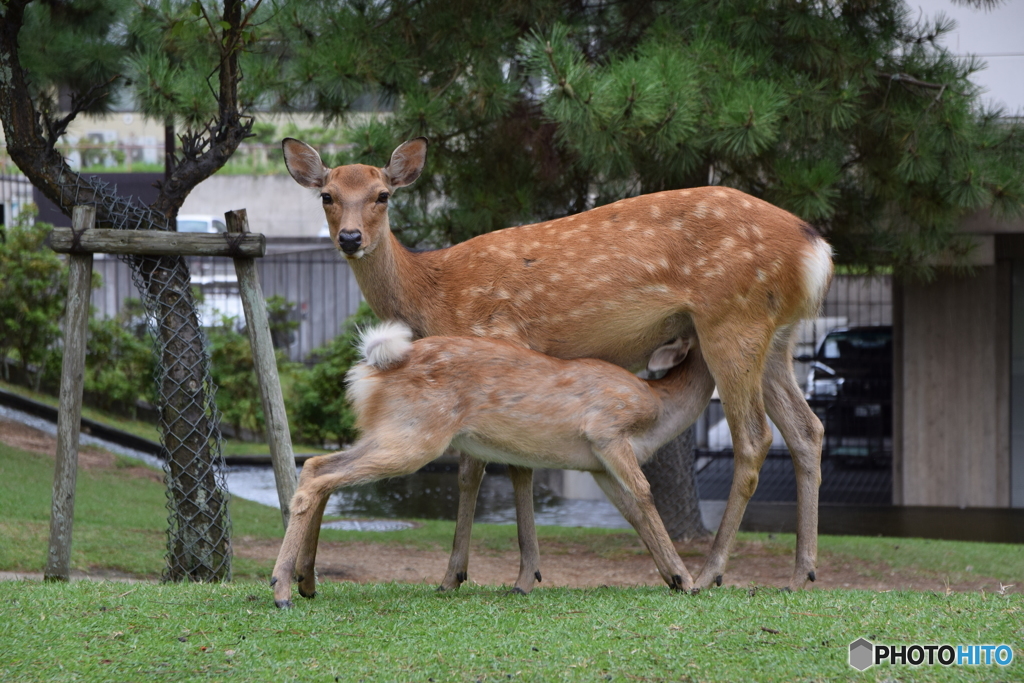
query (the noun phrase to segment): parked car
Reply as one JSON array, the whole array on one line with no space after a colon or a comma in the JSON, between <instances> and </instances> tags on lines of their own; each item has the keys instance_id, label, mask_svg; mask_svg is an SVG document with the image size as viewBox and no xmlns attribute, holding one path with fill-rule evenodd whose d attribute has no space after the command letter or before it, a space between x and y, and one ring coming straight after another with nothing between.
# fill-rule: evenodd
<instances>
[{"instance_id":1,"label":"parked car","mask_svg":"<svg viewBox=\"0 0 1024 683\"><path fill-rule=\"evenodd\" d=\"M806 399L825 426L823 456L837 458L842 464L885 467L891 463L892 445L893 340L891 326L840 327L827 333L820 341L813 356L805 356L795 359L811 365L806 384Z\"/></svg>"},{"instance_id":2,"label":"parked car","mask_svg":"<svg viewBox=\"0 0 1024 683\"><path fill-rule=\"evenodd\" d=\"M177 232L200 233L223 233L227 232L226 224L222 220L211 215L179 215L177 218Z\"/></svg>"}]
</instances>

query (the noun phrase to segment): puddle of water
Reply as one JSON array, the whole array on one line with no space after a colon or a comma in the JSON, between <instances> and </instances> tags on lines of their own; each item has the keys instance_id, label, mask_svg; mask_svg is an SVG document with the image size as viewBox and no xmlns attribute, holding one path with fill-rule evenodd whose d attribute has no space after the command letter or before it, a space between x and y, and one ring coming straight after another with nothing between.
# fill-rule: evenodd
<instances>
[{"instance_id":1,"label":"puddle of water","mask_svg":"<svg viewBox=\"0 0 1024 683\"><path fill-rule=\"evenodd\" d=\"M417 472L407 477L381 481L337 491L329 500L326 512L339 516L437 519L452 520L456 518L459 492L456 472L452 471ZM613 528L631 528L613 505L605 499L595 500L570 499L557 495L552 488L558 484L552 480L561 473L537 470L534 479L534 504L536 523L542 525ZM475 521L480 523L515 524L514 494L510 480L503 474L489 474L484 477L478 498Z\"/></svg>"}]
</instances>

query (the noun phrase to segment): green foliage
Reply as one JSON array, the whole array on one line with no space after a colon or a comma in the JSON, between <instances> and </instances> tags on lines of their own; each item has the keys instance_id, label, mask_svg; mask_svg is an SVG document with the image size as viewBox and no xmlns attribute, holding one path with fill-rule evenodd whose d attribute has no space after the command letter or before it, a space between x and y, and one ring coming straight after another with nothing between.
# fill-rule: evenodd
<instances>
[{"instance_id":1,"label":"green foliage","mask_svg":"<svg viewBox=\"0 0 1024 683\"><path fill-rule=\"evenodd\" d=\"M945 18L919 19L902 0L861 3L785 3L751 0L571 4L537 0L513 3L450 3L410 1L329 6L288 5L270 19L264 31L290 46L277 99L312 106L329 120L346 116L369 94L394 115L349 120L356 125L336 139L311 140L313 145L344 141L353 147L328 162L356 161L383 165L399 141L423 134L430 139L427 167L419 182L394 196L391 220L406 244L444 245L504 226L565 215L629 195L712 183L733 186L780 205L815 223L835 246L839 263L925 275L930 256L962 248L955 229L967 213L986 208L1003 217L1021 214L1024 199L1024 126L999 112L984 110L970 78L983 65L977 59L956 57L936 41L954 28Z\"/></svg>"},{"instance_id":2,"label":"green foliage","mask_svg":"<svg viewBox=\"0 0 1024 683\"><path fill-rule=\"evenodd\" d=\"M264 426L264 418L251 347L248 337L243 333L236 318L222 315L219 324L206 328L211 362L211 376L217 387L216 401L221 418L233 426L237 434L242 428L261 434Z\"/></svg>"},{"instance_id":3,"label":"green foliage","mask_svg":"<svg viewBox=\"0 0 1024 683\"><path fill-rule=\"evenodd\" d=\"M244 325L234 317L221 316L219 324L206 328L211 358L211 376L218 389L216 397L217 405L223 419L233 426L237 434L243 429L262 435L265 428L265 420L251 346ZM288 346L298 325L294 315L294 305L281 296L273 296L266 300L270 330L276 352L279 375L284 386L291 380L290 375L298 371L281 349Z\"/></svg>"},{"instance_id":4,"label":"green foliage","mask_svg":"<svg viewBox=\"0 0 1024 683\"><path fill-rule=\"evenodd\" d=\"M144 309L140 300L127 299L116 318L90 319L84 385L90 404L99 409L116 410L134 418L136 414L136 405L139 400L155 404L156 396L156 359L152 342L147 333Z\"/></svg>"},{"instance_id":5,"label":"green foliage","mask_svg":"<svg viewBox=\"0 0 1024 683\"><path fill-rule=\"evenodd\" d=\"M379 321L366 303L361 301L358 311L346 320L342 334L310 355L315 364L298 377L293 386L294 398L289 412L293 438L298 442L321 444L328 442L343 444L353 442L357 435L354 428L354 416L349 407L345 395L345 376L351 366L359 360L359 354L355 344L360 330Z\"/></svg>"},{"instance_id":6,"label":"green foliage","mask_svg":"<svg viewBox=\"0 0 1024 683\"><path fill-rule=\"evenodd\" d=\"M294 342L296 329L298 330L300 323L295 310L295 304L280 295L274 295L266 299L268 322L274 347L278 349L285 349Z\"/></svg>"},{"instance_id":7,"label":"green foliage","mask_svg":"<svg viewBox=\"0 0 1024 683\"><path fill-rule=\"evenodd\" d=\"M23 211L16 222L5 230L0 243L0 359L4 359L11 350L15 351L24 372L28 375L30 365L36 366L35 383L37 389L43 378L43 369L52 367L59 354L55 346L61 335L60 322L63 315L67 293L67 267L57 254L43 244L53 226L45 223L31 223L31 212Z\"/></svg>"},{"instance_id":8,"label":"green foliage","mask_svg":"<svg viewBox=\"0 0 1024 683\"><path fill-rule=\"evenodd\" d=\"M54 85L81 96L88 94L84 111L105 112L116 100L116 82L121 74L127 43L123 23L125 13L135 4L128 0L76 0L69 2L33 2L26 9L25 25L19 37L19 55L23 65L31 73L34 95L42 111L56 114L60 108L55 98Z\"/></svg>"}]
</instances>

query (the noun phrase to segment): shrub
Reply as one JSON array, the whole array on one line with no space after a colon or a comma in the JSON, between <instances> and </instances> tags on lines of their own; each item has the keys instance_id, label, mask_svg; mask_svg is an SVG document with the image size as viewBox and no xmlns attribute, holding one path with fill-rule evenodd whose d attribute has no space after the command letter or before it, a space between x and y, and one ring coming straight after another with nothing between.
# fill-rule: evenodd
<instances>
[{"instance_id":1,"label":"shrub","mask_svg":"<svg viewBox=\"0 0 1024 683\"><path fill-rule=\"evenodd\" d=\"M236 317L222 316L219 324L205 329L210 346L211 376L217 387L216 400L222 419L234 427L237 435L243 428L260 434L265 426L258 383L255 373L253 355L247 335L243 334L243 329Z\"/></svg>"},{"instance_id":2,"label":"shrub","mask_svg":"<svg viewBox=\"0 0 1024 683\"><path fill-rule=\"evenodd\" d=\"M11 350L16 353L26 377L33 377L34 388L38 390L44 378L44 369L53 368L60 355L56 347L61 335L60 321L63 315L67 293L67 267L59 256L45 245L45 240L53 225L45 223L31 224L32 214L23 210L15 223L6 229L0 243L0 360L5 359ZM5 378L7 365L3 363ZM29 369L34 366L34 373Z\"/></svg>"},{"instance_id":3,"label":"shrub","mask_svg":"<svg viewBox=\"0 0 1024 683\"><path fill-rule=\"evenodd\" d=\"M378 321L367 304L363 301L356 312L345 321L342 334L311 354L315 364L296 378L292 391L294 396L289 409L293 438L297 442L323 444L329 442L341 444L349 443L355 439L354 416L345 397L345 375L349 369L359 358L355 344L359 330Z\"/></svg>"},{"instance_id":4,"label":"shrub","mask_svg":"<svg viewBox=\"0 0 1024 683\"><path fill-rule=\"evenodd\" d=\"M132 418L136 418L136 405L139 400L154 402L156 398L156 383L155 378L156 358L152 342L148 337L144 310L140 301L136 299L127 299L116 318L90 319L84 385L85 391L90 394L90 402L99 408L128 414Z\"/></svg>"},{"instance_id":5,"label":"shrub","mask_svg":"<svg viewBox=\"0 0 1024 683\"><path fill-rule=\"evenodd\" d=\"M205 329L210 344L211 376L217 387L216 401L223 420L234 427L236 436L240 436L242 428L261 435L265 428L265 420L251 346L243 322L234 317L222 316L219 324ZM267 309L271 335L276 352L277 365L283 388L289 384L295 363L290 363L281 348L290 346L299 323L294 319L294 304L279 296L267 298Z\"/></svg>"}]
</instances>

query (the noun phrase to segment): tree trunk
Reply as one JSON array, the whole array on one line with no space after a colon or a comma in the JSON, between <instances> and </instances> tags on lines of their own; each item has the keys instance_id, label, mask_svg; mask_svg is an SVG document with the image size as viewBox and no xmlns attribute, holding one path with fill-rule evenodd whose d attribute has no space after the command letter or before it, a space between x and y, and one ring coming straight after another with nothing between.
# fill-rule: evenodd
<instances>
[{"instance_id":1,"label":"tree trunk","mask_svg":"<svg viewBox=\"0 0 1024 683\"><path fill-rule=\"evenodd\" d=\"M167 456L169 507L171 511L168 544L168 564L163 578L170 581L190 580L207 582L230 580L231 562L230 529L226 493L218 483L217 468L220 461L219 436L209 375L209 364L190 286L189 269L181 257L137 257L131 261L145 294L146 306L155 321L161 349L160 400L161 433Z\"/></svg>"},{"instance_id":2,"label":"tree trunk","mask_svg":"<svg viewBox=\"0 0 1024 683\"><path fill-rule=\"evenodd\" d=\"M696 476L694 448L694 428L690 427L677 438L660 448L642 469L649 482L656 507L671 538L686 541L711 534L704 525L700 510Z\"/></svg>"}]
</instances>

